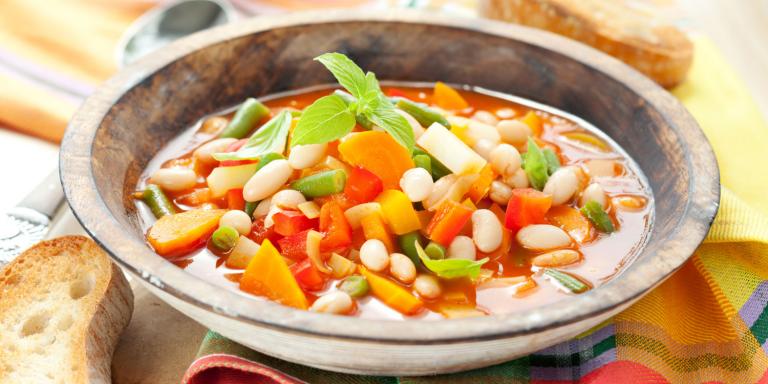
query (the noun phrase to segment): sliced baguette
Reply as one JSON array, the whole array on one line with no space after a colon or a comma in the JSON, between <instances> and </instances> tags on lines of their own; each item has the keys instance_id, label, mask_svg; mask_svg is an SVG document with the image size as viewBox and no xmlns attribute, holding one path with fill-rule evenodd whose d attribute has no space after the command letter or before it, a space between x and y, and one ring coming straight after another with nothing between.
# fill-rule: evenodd
<instances>
[{"instance_id":1,"label":"sliced baguette","mask_svg":"<svg viewBox=\"0 0 768 384\"><path fill-rule=\"evenodd\" d=\"M111 383L110 371L112 354L119 336L129 322L133 308L133 294L122 272L92 240L81 236L67 236L39 243L25 252L0 271L0 383L9 384L87 384Z\"/></svg>"},{"instance_id":2,"label":"sliced baguette","mask_svg":"<svg viewBox=\"0 0 768 384\"><path fill-rule=\"evenodd\" d=\"M683 81L692 63L693 53L693 44L684 33L674 26L660 22L658 16L647 8L641 8L639 2L626 0L482 0L481 13L487 17L508 21L554 32L588 44L617 58L634 67L664 87L670 88Z\"/></svg>"}]
</instances>

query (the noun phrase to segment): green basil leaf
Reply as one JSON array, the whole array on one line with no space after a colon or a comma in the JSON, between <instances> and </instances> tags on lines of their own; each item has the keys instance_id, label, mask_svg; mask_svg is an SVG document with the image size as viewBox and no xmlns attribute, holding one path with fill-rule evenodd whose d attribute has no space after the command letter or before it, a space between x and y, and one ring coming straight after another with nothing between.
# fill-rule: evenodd
<instances>
[{"instance_id":1,"label":"green basil leaf","mask_svg":"<svg viewBox=\"0 0 768 384\"><path fill-rule=\"evenodd\" d=\"M590 199L581 209L581 213L585 216L602 232L607 233L611 233L615 231L614 225L609 216L598 202Z\"/></svg>"},{"instance_id":2,"label":"green basil leaf","mask_svg":"<svg viewBox=\"0 0 768 384\"><path fill-rule=\"evenodd\" d=\"M475 261L464 259L448 259L436 260L430 259L418 241L415 241L415 248L418 255L424 265L438 276L447 279L463 277L467 277L474 279L478 277L482 265L490 259L486 258Z\"/></svg>"},{"instance_id":3,"label":"green basil leaf","mask_svg":"<svg viewBox=\"0 0 768 384\"><path fill-rule=\"evenodd\" d=\"M561 165L558 157L553 150L549 148L545 148L543 151L544 156L546 160L547 164L548 175L552 176L551 175L561 167Z\"/></svg>"},{"instance_id":4,"label":"green basil leaf","mask_svg":"<svg viewBox=\"0 0 768 384\"><path fill-rule=\"evenodd\" d=\"M292 116L288 110L284 110L260 127L248 140L245 145L236 152L218 153L213 154L214 158L219 161L230 160L252 160L257 159L260 155L271 152L280 153L284 153L287 137L290 129Z\"/></svg>"},{"instance_id":5,"label":"green basil leaf","mask_svg":"<svg viewBox=\"0 0 768 384\"><path fill-rule=\"evenodd\" d=\"M524 158L523 168L531 183L534 188L541 191L544 187L548 179L548 165L544 154L535 142L529 137L528 140L528 150L525 155Z\"/></svg>"},{"instance_id":6,"label":"green basil leaf","mask_svg":"<svg viewBox=\"0 0 768 384\"><path fill-rule=\"evenodd\" d=\"M403 116L397 113L393 105L387 101L382 94L375 109L366 112L365 115L368 119L388 133L411 153L415 145L415 138L411 126Z\"/></svg>"},{"instance_id":7,"label":"green basil leaf","mask_svg":"<svg viewBox=\"0 0 768 384\"><path fill-rule=\"evenodd\" d=\"M332 94L318 99L304 110L294 130L291 142L292 147L296 145L317 144L329 142L340 138L349 133L355 127L355 114L349 110L348 106L342 97L336 94Z\"/></svg>"},{"instance_id":8,"label":"green basil leaf","mask_svg":"<svg viewBox=\"0 0 768 384\"><path fill-rule=\"evenodd\" d=\"M334 76L341 85L357 99L363 99L368 88L368 84L366 76L360 67L350 59L346 55L334 52L335 53L326 53L314 58L326 67Z\"/></svg>"}]
</instances>

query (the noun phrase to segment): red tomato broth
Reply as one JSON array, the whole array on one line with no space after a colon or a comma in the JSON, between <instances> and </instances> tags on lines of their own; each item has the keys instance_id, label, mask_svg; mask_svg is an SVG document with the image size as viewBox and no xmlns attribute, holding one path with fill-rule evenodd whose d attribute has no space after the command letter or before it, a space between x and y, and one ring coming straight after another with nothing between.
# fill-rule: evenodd
<instances>
[{"instance_id":1,"label":"red tomato broth","mask_svg":"<svg viewBox=\"0 0 768 384\"><path fill-rule=\"evenodd\" d=\"M580 245L579 250L583 255L583 261L577 264L558 268L583 278L596 287L616 275L632 259L645 240L652 220L652 201L642 180L625 157L612 146L612 152L597 152L587 146L575 145L569 140L562 139L561 134L567 132L590 132L574 121L512 101L486 94L460 89L459 92L471 107L454 113L468 118L478 109L494 113L500 118L521 118L532 109L543 120L543 130L539 138L546 144L555 146L562 163L579 165L589 159L611 159L620 163L621 173L614 178L595 178L610 197L625 195L642 197L647 203L640 209L633 210L614 207L609 208L615 223L619 224L617 231L609 235L600 233L593 241ZM451 293L450 298L442 297L435 300L424 300L425 309L413 317L402 315L371 295L356 300L354 315L362 318L413 319L439 319L443 317L439 313L442 306L461 304L455 300L458 292L468 299L465 304L487 314L523 311L570 297L532 271L529 265L520 265L521 260L525 261L540 253L524 249L518 245L513 233L508 254L496 255L482 268L495 271L497 277L531 276L538 286L522 295L515 295L511 287L478 289L465 281L443 281L443 293ZM206 188L205 178L213 168L197 165L192 158L193 149L213 138L209 133L195 133L203 119L158 152L147 168L138 189L142 189L152 171L165 166L182 164L196 170L200 176L195 188ZM203 247L175 261L187 271L217 285L236 290L243 271L224 267L220 256ZM332 87L266 98L263 102L274 111L283 108L303 109L318 98L327 95ZM407 97L414 101L430 103L432 90L428 88L383 86L384 93ZM327 280L324 290L305 292L310 304L319 296L336 291L339 281L326 276ZM167 193L179 212L196 207L176 202L190 191ZM144 226L148 227L156 220L145 206L138 204ZM211 207L227 208L226 196L208 201ZM479 208L487 208L490 204L486 198L477 204ZM334 196L316 199L316 201L338 201ZM358 238L361 230L354 230L353 237ZM322 170L322 163L315 168L311 172ZM231 117L232 112L225 112L222 116ZM278 239L273 239L273 244L279 244ZM478 259L485 256L478 252ZM332 156L340 158L335 151ZM399 283L410 290L410 286ZM346 200L341 202L347 208Z\"/></svg>"}]
</instances>

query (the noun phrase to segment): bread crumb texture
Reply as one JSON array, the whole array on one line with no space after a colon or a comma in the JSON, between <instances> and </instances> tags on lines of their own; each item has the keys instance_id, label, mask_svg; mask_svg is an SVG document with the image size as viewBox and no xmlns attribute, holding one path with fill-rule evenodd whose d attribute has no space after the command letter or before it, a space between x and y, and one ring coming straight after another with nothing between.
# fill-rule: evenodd
<instances>
[{"instance_id":1,"label":"bread crumb texture","mask_svg":"<svg viewBox=\"0 0 768 384\"><path fill-rule=\"evenodd\" d=\"M109 372L112 352L119 336L129 321L133 303L132 293L120 269L113 265L105 253L90 239L80 236L69 236L39 243L25 252L0 272L0 384L23 383L27 384L48 383L74 384L83 383L109 383Z\"/></svg>"}]
</instances>

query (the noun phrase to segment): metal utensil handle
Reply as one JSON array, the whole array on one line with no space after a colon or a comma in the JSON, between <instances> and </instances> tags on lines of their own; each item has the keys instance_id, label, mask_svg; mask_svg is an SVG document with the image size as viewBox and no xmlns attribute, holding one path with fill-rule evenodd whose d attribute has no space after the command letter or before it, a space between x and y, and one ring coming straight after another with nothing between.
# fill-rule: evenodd
<instances>
[{"instance_id":1,"label":"metal utensil handle","mask_svg":"<svg viewBox=\"0 0 768 384\"><path fill-rule=\"evenodd\" d=\"M41 213L51 218L55 215L56 211L63 201L64 197L59 177L59 171L57 167L20 202L18 206L32 209Z\"/></svg>"}]
</instances>

